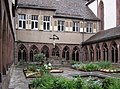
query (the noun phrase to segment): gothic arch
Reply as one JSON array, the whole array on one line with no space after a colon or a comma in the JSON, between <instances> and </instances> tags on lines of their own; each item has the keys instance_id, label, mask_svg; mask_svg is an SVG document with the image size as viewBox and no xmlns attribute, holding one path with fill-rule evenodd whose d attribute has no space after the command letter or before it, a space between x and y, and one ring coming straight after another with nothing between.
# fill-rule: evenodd
<instances>
[{"instance_id":1,"label":"gothic arch","mask_svg":"<svg viewBox=\"0 0 120 89\"><path fill-rule=\"evenodd\" d=\"M79 61L79 49L76 45L73 49L72 56L72 60L77 61Z\"/></svg>"},{"instance_id":2,"label":"gothic arch","mask_svg":"<svg viewBox=\"0 0 120 89\"><path fill-rule=\"evenodd\" d=\"M104 61L108 61L108 47L106 43L103 43L102 47L103 59Z\"/></svg>"},{"instance_id":3,"label":"gothic arch","mask_svg":"<svg viewBox=\"0 0 120 89\"><path fill-rule=\"evenodd\" d=\"M100 61L101 57L100 47L99 44L96 44L95 51L96 49L96 60L99 61Z\"/></svg>"},{"instance_id":4,"label":"gothic arch","mask_svg":"<svg viewBox=\"0 0 120 89\"><path fill-rule=\"evenodd\" d=\"M62 57L66 59L64 60L69 60L70 48L67 46L65 46L62 53Z\"/></svg>"},{"instance_id":5,"label":"gothic arch","mask_svg":"<svg viewBox=\"0 0 120 89\"><path fill-rule=\"evenodd\" d=\"M58 56L59 57L60 56L59 52L60 50L58 46L54 46L56 47L52 49L52 56Z\"/></svg>"},{"instance_id":6,"label":"gothic arch","mask_svg":"<svg viewBox=\"0 0 120 89\"><path fill-rule=\"evenodd\" d=\"M113 63L117 63L118 61L118 52L117 43L114 41L112 41L110 46L111 54L111 59Z\"/></svg>"},{"instance_id":7,"label":"gothic arch","mask_svg":"<svg viewBox=\"0 0 120 89\"><path fill-rule=\"evenodd\" d=\"M49 55L49 47L45 45L41 48L41 53L45 54L45 55L48 59Z\"/></svg>"},{"instance_id":8,"label":"gothic arch","mask_svg":"<svg viewBox=\"0 0 120 89\"><path fill-rule=\"evenodd\" d=\"M21 44L18 50L18 62L23 61L27 62L27 52L28 52L26 48L23 44Z\"/></svg>"},{"instance_id":9,"label":"gothic arch","mask_svg":"<svg viewBox=\"0 0 120 89\"><path fill-rule=\"evenodd\" d=\"M30 54L29 52L30 57L30 61L32 61L33 63L34 59L34 55L38 53L39 52L38 48L34 45L33 44L30 48Z\"/></svg>"}]
</instances>

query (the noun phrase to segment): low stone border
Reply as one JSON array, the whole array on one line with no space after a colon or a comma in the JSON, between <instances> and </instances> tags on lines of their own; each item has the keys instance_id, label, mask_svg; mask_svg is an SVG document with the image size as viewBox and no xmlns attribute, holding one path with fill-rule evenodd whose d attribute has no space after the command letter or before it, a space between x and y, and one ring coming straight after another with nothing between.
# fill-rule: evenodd
<instances>
[{"instance_id":1,"label":"low stone border","mask_svg":"<svg viewBox=\"0 0 120 89\"><path fill-rule=\"evenodd\" d=\"M84 73L71 75L69 76L75 76L86 77L90 76L94 77L98 77L99 78L104 79L108 77L112 77L107 75L101 74L90 72L86 72L88 73Z\"/></svg>"},{"instance_id":2,"label":"low stone border","mask_svg":"<svg viewBox=\"0 0 120 89\"><path fill-rule=\"evenodd\" d=\"M52 73L63 73L64 71L60 69L53 69L48 72Z\"/></svg>"},{"instance_id":3,"label":"low stone border","mask_svg":"<svg viewBox=\"0 0 120 89\"><path fill-rule=\"evenodd\" d=\"M119 71L117 70L115 70L103 69L98 70L101 72L110 73L120 73L120 69Z\"/></svg>"}]
</instances>

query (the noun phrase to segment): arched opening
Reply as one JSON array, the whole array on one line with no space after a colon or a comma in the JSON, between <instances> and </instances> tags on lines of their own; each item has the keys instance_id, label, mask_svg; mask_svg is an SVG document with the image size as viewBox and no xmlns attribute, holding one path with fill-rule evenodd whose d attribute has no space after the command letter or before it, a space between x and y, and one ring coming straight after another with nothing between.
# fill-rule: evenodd
<instances>
[{"instance_id":1,"label":"arched opening","mask_svg":"<svg viewBox=\"0 0 120 89\"><path fill-rule=\"evenodd\" d=\"M18 62L22 61L25 62L23 61L27 62L27 51L26 47L22 44L19 48L18 53Z\"/></svg>"},{"instance_id":2,"label":"arched opening","mask_svg":"<svg viewBox=\"0 0 120 89\"><path fill-rule=\"evenodd\" d=\"M62 56L65 60L69 60L69 52L70 50L68 46L65 46L63 50Z\"/></svg>"},{"instance_id":3,"label":"arched opening","mask_svg":"<svg viewBox=\"0 0 120 89\"><path fill-rule=\"evenodd\" d=\"M56 56L59 57L60 56L59 51L59 50L58 46L54 46L56 47L52 49L52 56Z\"/></svg>"},{"instance_id":4,"label":"arched opening","mask_svg":"<svg viewBox=\"0 0 120 89\"><path fill-rule=\"evenodd\" d=\"M90 46L90 61L94 61L94 51L92 46Z\"/></svg>"},{"instance_id":5,"label":"arched opening","mask_svg":"<svg viewBox=\"0 0 120 89\"><path fill-rule=\"evenodd\" d=\"M49 49L46 45L42 47L41 52L42 53L46 56L45 57L49 58Z\"/></svg>"},{"instance_id":6,"label":"arched opening","mask_svg":"<svg viewBox=\"0 0 120 89\"><path fill-rule=\"evenodd\" d=\"M78 47L74 47L73 49L72 56L72 60L77 61L79 61L79 48Z\"/></svg>"},{"instance_id":7,"label":"arched opening","mask_svg":"<svg viewBox=\"0 0 120 89\"><path fill-rule=\"evenodd\" d=\"M99 61L100 61L101 55L100 48L98 44L96 46L96 60Z\"/></svg>"},{"instance_id":8,"label":"arched opening","mask_svg":"<svg viewBox=\"0 0 120 89\"><path fill-rule=\"evenodd\" d=\"M103 46L103 59L104 61L108 61L108 47L106 43L104 43Z\"/></svg>"},{"instance_id":9,"label":"arched opening","mask_svg":"<svg viewBox=\"0 0 120 89\"><path fill-rule=\"evenodd\" d=\"M113 63L117 63L118 61L118 51L117 44L114 42L112 42L111 48L111 52L112 56L111 54L112 61Z\"/></svg>"},{"instance_id":10,"label":"arched opening","mask_svg":"<svg viewBox=\"0 0 120 89\"><path fill-rule=\"evenodd\" d=\"M34 55L38 53L39 52L38 48L34 45L32 45L30 49L30 54L29 52L30 57L30 61L33 62L34 60Z\"/></svg>"}]
</instances>

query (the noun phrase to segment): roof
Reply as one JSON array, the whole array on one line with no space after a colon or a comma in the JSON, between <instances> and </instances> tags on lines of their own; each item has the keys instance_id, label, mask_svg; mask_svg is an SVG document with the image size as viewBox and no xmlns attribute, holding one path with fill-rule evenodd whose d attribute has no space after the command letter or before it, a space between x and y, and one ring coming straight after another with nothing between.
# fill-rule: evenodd
<instances>
[{"instance_id":1,"label":"roof","mask_svg":"<svg viewBox=\"0 0 120 89\"><path fill-rule=\"evenodd\" d=\"M18 0L18 8L22 8L22 7L26 8L25 7L33 9L39 9L37 8L42 9L55 10L55 15L53 16L58 16L69 17L73 17L81 19L92 20L98 21L99 20L91 10L87 5L86 7L86 4L87 0Z\"/></svg>"},{"instance_id":2,"label":"roof","mask_svg":"<svg viewBox=\"0 0 120 89\"><path fill-rule=\"evenodd\" d=\"M106 30L101 31L90 37L89 39L82 43L82 45L93 44L94 43L107 41L116 39L120 39L120 26L116 27Z\"/></svg>"}]
</instances>

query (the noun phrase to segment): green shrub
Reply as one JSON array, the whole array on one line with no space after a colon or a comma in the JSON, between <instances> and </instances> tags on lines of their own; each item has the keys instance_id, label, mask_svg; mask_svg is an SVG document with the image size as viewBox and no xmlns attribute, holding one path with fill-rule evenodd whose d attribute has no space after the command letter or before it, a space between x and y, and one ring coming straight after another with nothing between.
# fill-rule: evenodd
<instances>
[{"instance_id":1,"label":"green shrub","mask_svg":"<svg viewBox=\"0 0 120 89\"><path fill-rule=\"evenodd\" d=\"M55 81L54 82L54 87L51 89L74 89L73 81L69 79L62 77L57 77Z\"/></svg>"},{"instance_id":2,"label":"green shrub","mask_svg":"<svg viewBox=\"0 0 120 89\"><path fill-rule=\"evenodd\" d=\"M71 65L78 64L80 63L78 62L73 60L71 61L70 62Z\"/></svg>"},{"instance_id":3,"label":"green shrub","mask_svg":"<svg viewBox=\"0 0 120 89\"><path fill-rule=\"evenodd\" d=\"M108 68L110 68L112 65L112 63L108 61L101 61L96 63L99 67L103 69Z\"/></svg>"},{"instance_id":4,"label":"green shrub","mask_svg":"<svg viewBox=\"0 0 120 89\"><path fill-rule=\"evenodd\" d=\"M103 82L102 86L103 88L104 89L120 89L120 80L119 79L111 78L106 78Z\"/></svg>"},{"instance_id":5,"label":"green shrub","mask_svg":"<svg viewBox=\"0 0 120 89\"><path fill-rule=\"evenodd\" d=\"M32 65L27 66L27 71L31 71L36 72L37 66L34 64L30 64Z\"/></svg>"},{"instance_id":6,"label":"green shrub","mask_svg":"<svg viewBox=\"0 0 120 89\"><path fill-rule=\"evenodd\" d=\"M35 57L35 61L42 62L44 61L45 57L46 56L42 53L38 53L40 54L35 54L34 57Z\"/></svg>"},{"instance_id":7,"label":"green shrub","mask_svg":"<svg viewBox=\"0 0 120 89\"><path fill-rule=\"evenodd\" d=\"M85 86L85 84L82 79L78 76L76 81L75 79L74 82L75 89L86 89Z\"/></svg>"},{"instance_id":8,"label":"green shrub","mask_svg":"<svg viewBox=\"0 0 120 89\"><path fill-rule=\"evenodd\" d=\"M99 69L99 66L96 64L90 63L88 64L82 64L80 67L81 70L88 71L95 71Z\"/></svg>"}]
</instances>

